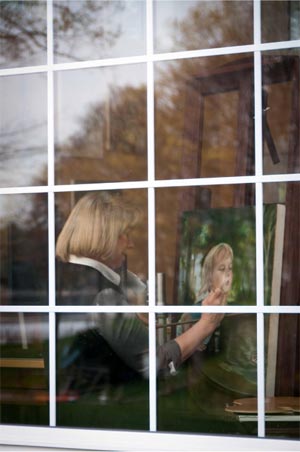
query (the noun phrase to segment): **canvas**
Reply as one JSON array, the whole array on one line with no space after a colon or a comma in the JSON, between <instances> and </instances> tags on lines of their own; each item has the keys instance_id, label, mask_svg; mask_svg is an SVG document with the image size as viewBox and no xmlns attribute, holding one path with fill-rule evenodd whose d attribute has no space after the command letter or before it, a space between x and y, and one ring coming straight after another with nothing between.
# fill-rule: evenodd
<instances>
[{"instance_id":1,"label":"canvas","mask_svg":"<svg viewBox=\"0 0 300 452\"><path fill-rule=\"evenodd\" d=\"M178 286L178 304L190 305L194 304L203 283L201 279L201 271L205 257L211 248L222 242L229 244L233 251L234 256L233 263L233 278L232 287L228 299L228 304L237 305L256 305L256 241L255 208L251 206L237 208L214 208L190 211L184 212L182 218ZM276 283L280 286L284 222L284 206L275 204L264 205L263 251L264 255L264 296L265 304L279 304L278 297L280 293L280 287L274 287Z\"/></svg>"}]
</instances>

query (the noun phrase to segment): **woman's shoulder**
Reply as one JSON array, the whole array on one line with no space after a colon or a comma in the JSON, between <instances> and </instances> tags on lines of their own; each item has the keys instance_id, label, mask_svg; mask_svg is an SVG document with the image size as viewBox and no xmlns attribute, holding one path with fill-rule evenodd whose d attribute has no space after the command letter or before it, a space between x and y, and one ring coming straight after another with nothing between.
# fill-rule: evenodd
<instances>
[{"instance_id":1,"label":"woman's shoulder","mask_svg":"<svg viewBox=\"0 0 300 452\"><path fill-rule=\"evenodd\" d=\"M99 292L109 289L113 290L114 285L103 276L100 272L93 268L79 264L57 262L56 271L56 290L57 304L62 305L93 305L95 298Z\"/></svg>"}]
</instances>

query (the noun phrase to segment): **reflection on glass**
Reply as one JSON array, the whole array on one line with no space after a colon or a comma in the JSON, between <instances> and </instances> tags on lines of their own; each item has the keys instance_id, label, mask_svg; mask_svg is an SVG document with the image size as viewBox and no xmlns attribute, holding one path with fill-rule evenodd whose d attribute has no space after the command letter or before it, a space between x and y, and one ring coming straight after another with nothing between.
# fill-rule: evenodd
<instances>
[{"instance_id":1,"label":"reflection on glass","mask_svg":"<svg viewBox=\"0 0 300 452\"><path fill-rule=\"evenodd\" d=\"M84 60L137 55L145 53L146 8L144 1L104 1L92 0L62 1L54 1L54 50L56 62L64 62L76 60Z\"/></svg>"},{"instance_id":2,"label":"reflection on glass","mask_svg":"<svg viewBox=\"0 0 300 452\"><path fill-rule=\"evenodd\" d=\"M257 383L256 317L252 314L226 314L219 327L212 335L206 345L195 352L178 370L177 374L171 377L165 373L160 373L158 377L158 430L163 431L186 432L218 434L234 434L257 435L257 422L246 423L240 422L237 401L244 398L253 399L252 403L256 409ZM178 315L172 314L172 323L176 323ZM174 334L168 326L166 334Z\"/></svg>"},{"instance_id":3,"label":"reflection on glass","mask_svg":"<svg viewBox=\"0 0 300 452\"><path fill-rule=\"evenodd\" d=\"M262 42L283 41L294 40L300 38L300 6L298 0L278 0L274 1L268 0L262 0L261 5L262 31Z\"/></svg>"},{"instance_id":4,"label":"reflection on glass","mask_svg":"<svg viewBox=\"0 0 300 452\"><path fill-rule=\"evenodd\" d=\"M1 187L21 186L31 185L41 185L46 183L47 159L47 80L45 74L29 74L20 76L1 77L0 82L0 92L1 102L0 113L1 117L0 128L1 141L0 154L1 163L0 166L0 183Z\"/></svg>"},{"instance_id":5,"label":"reflection on glass","mask_svg":"<svg viewBox=\"0 0 300 452\"><path fill-rule=\"evenodd\" d=\"M218 244L226 242L232 250L232 275L222 282L221 287L226 288L227 296L227 304L254 305L256 299L255 268L255 221L254 194L252 185L243 185L235 186L194 187L156 189L156 195L156 255L157 271L165 274L165 289L166 297L165 304L182 304L191 305L199 300L199 294L209 292L210 286L205 283L207 276L203 274L205 258L210 251ZM227 283L231 286L223 287L223 283Z\"/></svg>"},{"instance_id":6,"label":"reflection on glass","mask_svg":"<svg viewBox=\"0 0 300 452\"><path fill-rule=\"evenodd\" d=\"M0 62L0 67L5 68L11 67L28 66L46 64L47 56L47 28L46 17L47 3L34 1L16 1L0 1L0 8L1 47Z\"/></svg>"},{"instance_id":7,"label":"reflection on glass","mask_svg":"<svg viewBox=\"0 0 300 452\"><path fill-rule=\"evenodd\" d=\"M28 194L12 195L1 195L0 200L0 272L1 279L0 294L0 304L5 305L44 305L48 303L48 243L47 232L48 228L47 199L46 194Z\"/></svg>"},{"instance_id":8,"label":"reflection on glass","mask_svg":"<svg viewBox=\"0 0 300 452\"><path fill-rule=\"evenodd\" d=\"M129 191L101 191L76 194L77 198L67 193L60 194L56 197L58 217L62 216L61 212L64 206L64 217L70 213L67 221L60 227L56 244L57 266L56 300L58 304L99 306L101 311L90 315L63 315L58 317L57 343L58 377L58 425L112 428L148 429L148 316L132 313L111 313L103 312L105 306L126 306L147 303L147 292L146 273L142 274L146 264L146 228L140 214L147 206L145 190L131 190ZM132 270L137 269L137 273L127 270L127 266ZM89 410L82 409L88 404ZM135 237L140 238L135 244Z\"/></svg>"},{"instance_id":9,"label":"reflection on glass","mask_svg":"<svg viewBox=\"0 0 300 452\"><path fill-rule=\"evenodd\" d=\"M265 174L272 174L293 173L300 172L299 141L299 127L300 105L299 101L300 79L299 75L300 53L298 49L288 51L264 52L262 59L262 76L263 88L262 93L263 109L264 169Z\"/></svg>"},{"instance_id":10,"label":"reflection on glass","mask_svg":"<svg viewBox=\"0 0 300 452\"><path fill-rule=\"evenodd\" d=\"M299 203L300 195L300 182L290 182L288 183L276 183L264 184L264 243L265 289L265 304L272 305L299 305L299 275L300 257L299 253L300 247L300 207Z\"/></svg>"},{"instance_id":11,"label":"reflection on glass","mask_svg":"<svg viewBox=\"0 0 300 452\"><path fill-rule=\"evenodd\" d=\"M299 390L299 369L299 324L300 316L295 314L271 314L266 316L266 360L265 364L266 374L266 385L265 389L266 395L265 406L265 410L267 418L266 427L266 436L300 439L299 418L300 405Z\"/></svg>"},{"instance_id":12,"label":"reflection on glass","mask_svg":"<svg viewBox=\"0 0 300 452\"><path fill-rule=\"evenodd\" d=\"M135 314L98 313L92 316L87 314L60 314L57 318L57 414L57 425L63 426L92 427L96 428L149 430L148 380L142 370L142 361L143 357L135 355L136 342L131 342L130 338L134 332L132 328L134 318L138 320ZM132 362L133 355L137 360Z\"/></svg>"},{"instance_id":13,"label":"reflection on glass","mask_svg":"<svg viewBox=\"0 0 300 452\"><path fill-rule=\"evenodd\" d=\"M155 0L154 5L155 40L154 47L156 52L165 52L208 48L249 44L253 42L253 6L251 1L207 1L183 0L165 1Z\"/></svg>"},{"instance_id":14,"label":"reflection on glass","mask_svg":"<svg viewBox=\"0 0 300 452\"><path fill-rule=\"evenodd\" d=\"M75 71L66 71L56 74L56 182L64 184L86 182L118 181L141 180L147 178L147 139L146 116L146 76L145 65L129 65L125 66L96 69L87 69Z\"/></svg>"},{"instance_id":15,"label":"reflection on glass","mask_svg":"<svg viewBox=\"0 0 300 452\"><path fill-rule=\"evenodd\" d=\"M47 367L48 357L48 320L46 314L20 313L1 313L0 322L1 327L0 346L1 418L1 423L17 424L48 425L48 399L48 371Z\"/></svg>"},{"instance_id":16,"label":"reflection on glass","mask_svg":"<svg viewBox=\"0 0 300 452\"><path fill-rule=\"evenodd\" d=\"M157 127L156 132L156 175L157 179L180 178L213 177L247 175L254 174L253 125L253 56L249 55L201 58L156 63L155 70L155 95L156 99L155 110Z\"/></svg>"}]
</instances>

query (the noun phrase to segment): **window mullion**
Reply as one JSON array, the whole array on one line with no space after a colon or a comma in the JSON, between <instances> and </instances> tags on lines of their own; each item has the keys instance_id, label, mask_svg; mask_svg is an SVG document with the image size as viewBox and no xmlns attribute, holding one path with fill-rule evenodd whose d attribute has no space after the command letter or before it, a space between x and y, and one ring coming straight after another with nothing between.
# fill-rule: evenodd
<instances>
[{"instance_id":1,"label":"window mullion","mask_svg":"<svg viewBox=\"0 0 300 452\"><path fill-rule=\"evenodd\" d=\"M261 2L257 0L254 3L254 42L256 49L254 52L254 108L255 140L255 173L256 177L261 177L263 173L262 167L263 163L262 115L262 76L261 53L257 48L261 43ZM256 279L257 301L257 306L260 310L264 305L264 273L263 268L264 264L263 259L263 187L261 182L256 181ZM257 311L257 399L258 421L258 437L265 437L265 407L264 402L265 398L264 365L264 314Z\"/></svg>"},{"instance_id":2,"label":"window mullion","mask_svg":"<svg viewBox=\"0 0 300 452\"><path fill-rule=\"evenodd\" d=\"M147 0L146 7L147 21L147 154L148 176L148 270L148 296L150 313L149 311L149 427L150 431L156 431L157 426L156 419L157 406L156 405L156 344L155 315L155 201L154 203L155 194L153 186L155 178L155 163L154 138L155 134L154 127L154 79L153 56L153 4L152 0Z\"/></svg>"},{"instance_id":3,"label":"window mullion","mask_svg":"<svg viewBox=\"0 0 300 452\"><path fill-rule=\"evenodd\" d=\"M49 292L49 305L50 309L55 307L55 220L54 193L53 189L55 181L54 168L54 87L53 64L53 5L52 0L47 0L47 62L48 66L47 79L48 87L47 85L48 127L48 219L48 276L49 282L48 286ZM49 364L48 368L49 376L49 422L50 426L56 426L56 339L55 335L56 329L55 324L56 320L56 316L55 312L49 312Z\"/></svg>"}]
</instances>

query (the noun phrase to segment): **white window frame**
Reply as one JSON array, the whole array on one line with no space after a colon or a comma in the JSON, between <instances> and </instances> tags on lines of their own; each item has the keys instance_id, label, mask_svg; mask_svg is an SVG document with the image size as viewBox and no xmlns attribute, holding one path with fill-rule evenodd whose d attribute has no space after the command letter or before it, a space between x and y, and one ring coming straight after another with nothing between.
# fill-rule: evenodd
<instances>
[{"instance_id":1,"label":"white window frame","mask_svg":"<svg viewBox=\"0 0 300 452\"><path fill-rule=\"evenodd\" d=\"M193 311L193 307L181 306L156 306L155 301L155 189L165 187L175 187L238 184L254 184L256 196L256 258L257 302L256 306L231 307L225 306L210 308L202 306L202 311L253 313L257 315L257 341L261 344L264 340L264 315L270 313L283 313L300 314L299 306L265 306L263 296L263 226L262 222L263 196L263 183L300 181L300 174L263 175L262 150L261 55L262 51L295 48L300 48L300 40L268 43L261 43L261 27L260 0L254 0L254 43L250 45L158 54L153 52L153 0L146 0L147 26L147 54L138 57L118 58L59 64L54 64L53 57L52 0L47 0L47 16L48 42L47 65L6 69L0 70L0 76L42 73L47 74L48 85L48 186L29 187L0 188L0 194L41 193L48 193L49 275L49 306L0 306L0 312L20 312L45 313L49 315L50 393L50 427L32 427L13 425L1 425L1 444L74 449L133 451L164 450L215 451L258 450L265 451L288 450L298 450L299 442L291 440L281 440L265 438L264 385L264 356L263 347L258 347L258 437L227 437L196 434L161 433L157 432L156 413L155 315L160 312L182 312ZM147 312L149 316L150 368L149 391L149 432L133 432L62 428L56 427L55 346L55 330L56 314L63 312L95 312L100 307L73 307L55 306L55 239L54 204L55 194L60 192L127 188L142 188L148 190L148 229L149 305L145 307L123 307L124 312ZM250 52L254 54L255 143L255 176L168 180L155 180L154 97L154 62L200 57L243 53ZM129 64L145 63L147 70L148 179L140 182L133 182L69 185L55 185L54 170L54 73L58 71ZM120 312L120 307L109 307L110 312Z\"/></svg>"}]
</instances>

